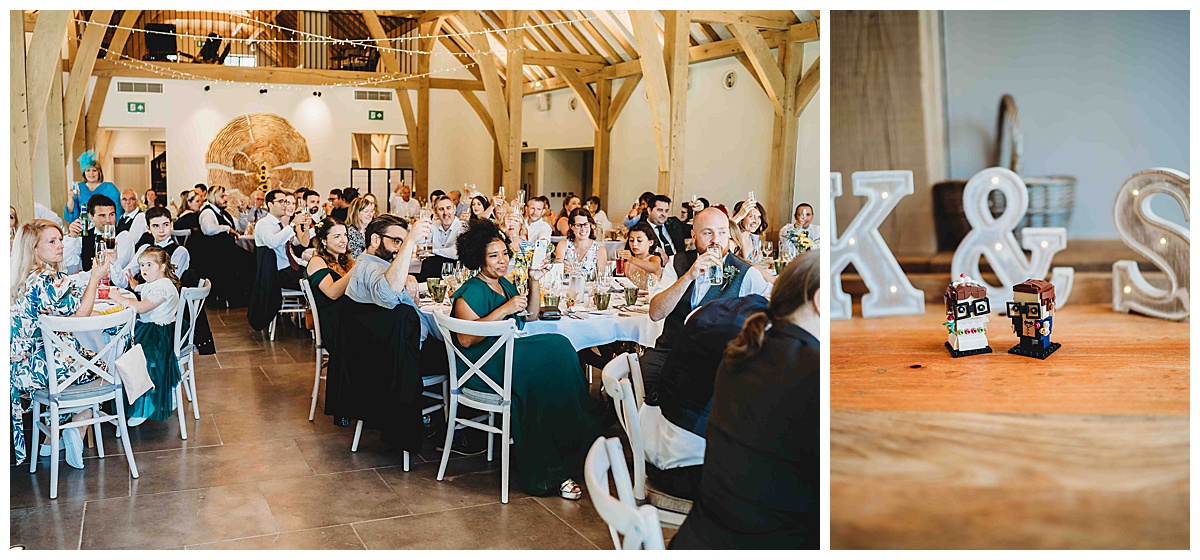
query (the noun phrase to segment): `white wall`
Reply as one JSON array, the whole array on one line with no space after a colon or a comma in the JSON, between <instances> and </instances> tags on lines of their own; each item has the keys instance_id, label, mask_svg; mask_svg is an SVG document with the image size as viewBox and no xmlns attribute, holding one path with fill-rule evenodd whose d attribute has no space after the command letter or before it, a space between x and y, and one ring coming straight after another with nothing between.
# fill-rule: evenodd
<instances>
[{"instance_id":1,"label":"white wall","mask_svg":"<svg viewBox=\"0 0 1200 560\"><path fill-rule=\"evenodd\" d=\"M1187 12L944 12L947 111L949 120L950 176L965 179L987 166L994 141L997 104L1003 92L1015 95L1024 134L1023 175L1066 174L1078 177L1074 214L1067 231L1072 238L1117 238L1112 223L1112 202L1121 183L1134 172L1161 165L1189 172L1189 21ZM1182 223L1182 213L1174 202L1162 199L1152 204L1161 213Z\"/></svg>"},{"instance_id":2,"label":"white wall","mask_svg":"<svg viewBox=\"0 0 1200 560\"><path fill-rule=\"evenodd\" d=\"M210 84L206 82L173 80L127 80L132 81L156 81L164 83L164 94L118 93L114 79L104 105L100 126L111 128L164 128L168 151L167 164L168 194L172 196L196 183L207 182L206 151L219 130L234 118L252 113L273 113L285 118L306 139L312 162L294 168L313 170L315 187L322 192L348 185L353 133L401 133L404 129L398 101L354 101L353 90L294 86L287 89L269 89L267 94L259 94L257 85ZM127 101L145 101L146 113L127 113ZM385 121L368 121L368 110L384 110ZM322 91L322 97L312 96L313 91ZM204 85L211 85L211 91L204 91Z\"/></svg>"},{"instance_id":3,"label":"white wall","mask_svg":"<svg viewBox=\"0 0 1200 560\"><path fill-rule=\"evenodd\" d=\"M573 193L577 196L581 195L583 183L583 160L584 152L577 150L542 150L542 166L540 195L550 197L550 207L556 214L561 210L564 198L563 193Z\"/></svg>"}]
</instances>

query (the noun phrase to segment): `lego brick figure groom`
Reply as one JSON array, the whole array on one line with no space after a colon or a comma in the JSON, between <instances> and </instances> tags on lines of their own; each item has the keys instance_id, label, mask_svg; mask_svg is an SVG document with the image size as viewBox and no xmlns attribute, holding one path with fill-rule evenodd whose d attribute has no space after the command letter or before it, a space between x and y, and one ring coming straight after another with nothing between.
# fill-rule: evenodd
<instances>
[{"instance_id":1,"label":"lego brick figure groom","mask_svg":"<svg viewBox=\"0 0 1200 560\"><path fill-rule=\"evenodd\" d=\"M1014 300L1008 304L1008 313L1012 323L1013 331L1019 336L1019 344L1009 350L1010 353L1045 359L1062 345L1050 341L1053 325L1055 302L1054 285L1047 281L1038 279L1030 279L1013 286Z\"/></svg>"}]
</instances>

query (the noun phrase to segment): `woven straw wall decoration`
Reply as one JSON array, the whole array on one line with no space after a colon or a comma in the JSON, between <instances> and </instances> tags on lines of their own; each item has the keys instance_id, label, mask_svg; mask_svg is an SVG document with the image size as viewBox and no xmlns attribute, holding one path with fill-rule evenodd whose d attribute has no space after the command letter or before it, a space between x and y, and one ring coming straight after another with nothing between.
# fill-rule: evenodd
<instances>
[{"instance_id":1,"label":"woven straw wall decoration","mask_svg":"<svg viewBox=\"0 0 1200 560\"><path fill-rule=\"evenodd\" d=\"M208 169L208 181L210 185L224 185L248 194L259 188L264 165L270 188L281 187L291 190L313 187L313 171L293 169L293 164L310 162L311 158L306 141L287 120L277 115L264 113L255 113L234 118L221 129L210 144L205 158Z\"/></svg>"}]
</instances>

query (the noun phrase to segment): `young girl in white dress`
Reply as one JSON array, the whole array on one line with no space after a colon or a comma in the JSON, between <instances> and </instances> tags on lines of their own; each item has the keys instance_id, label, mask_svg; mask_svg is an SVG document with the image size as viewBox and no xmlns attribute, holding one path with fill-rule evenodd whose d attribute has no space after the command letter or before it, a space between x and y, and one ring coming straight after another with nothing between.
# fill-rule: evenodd
<instances>
[{"instance_id":1,"label":"young girl in white dress","mask_svg":"<svg viewBox=\"0 0 1200 560\"><path fill-rule=\"evenodd\" d=\"M110 293L110 299L117 303L136 309L138 313L134 342L141 345L146 356L147 366L154 388L139 397L128 409L129 426L136 426L148 419L159 421L170 419L177 403L173 402L174 390L180 381L181 375L173 347L174 324L176 311L179 300L179 282L167 252L156 246L148 246L138 258L143 283L130 283L141 293L141 300L127 298L114 289Z\"/></svg>"}]
</instances>

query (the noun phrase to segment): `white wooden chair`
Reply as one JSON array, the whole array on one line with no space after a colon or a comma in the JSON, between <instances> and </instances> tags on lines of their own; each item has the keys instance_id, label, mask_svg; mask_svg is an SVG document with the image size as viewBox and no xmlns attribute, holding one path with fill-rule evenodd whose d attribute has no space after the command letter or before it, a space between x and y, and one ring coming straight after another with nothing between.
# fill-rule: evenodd
<instances>
[{"instance_id":1,"label":"white wooden chair","mask_svg":"<svg viewBox=\"0 0 1200 560\"><path fill-rule=\"evenodd\" d=\"M180 382L175 389L178 405L177 409L182 439L187 440L184 396L191 402L194 418L199 420L200 416L198 409L198 395L195 382L195 372L194 357L196 350L194 343L194 336L197 319L211 290L211 282L207 279L201 279L199 288L182 288L176 313L173 344L181 375ZM183 328L186 316L188 325L186 330Z\"/></svg>"},{"instance_id":2,"label":"white wooden chair","mask_svg":"<svg viewBox=\"0 0 1200 560\"><path fill-rule=\"evenodd\" d=\"M105 423L114 424L122 441L132 478L139 477L128 435L128 428L125 415L124 388L112 362L113 357L118 356L131 346L136 313L131 307L117 313L93 317L60 317L41 315L39 319L46 356L48 388L33 391L31 398L34 433L28 437L31 447L29 458L31 474L36 472L42 434L49 436L51 449L58 450L62 430L94 425L96 442L99 457L104 458L103 438L99 425ZM114 326L119 329L116 335L90 360L84 358L64 334L99 333ZM53 452L51 463L50 499L57 499L59 464L58 454ZM90 419L60 423L60 416L90 409L94 415ZM99 378L83 385L72 384L87 372L93 373ZM114 401L115 415L101 412L100 405L107 401ZM61 382L55 373L56 369L66 369L67 375ZM101 361L107 363L110 371L100 368Z\"/></svg>"},{"instance_id":3,"label":"white wooden chair","mask_svg":"<svg viewBox=\"0 0 1200 560\"><path fill-rule=\"evenodd\" d=\"M309 421L314 421L315 411L319 390L320 382L323 377L320 372L327 367L328 350L324 348L320 322L319 311L312 293L315 288L311 285L307 279L302 279L300 284L301 291L313 316L315 349L314 383L312 392Z\"/></svg>"},{"instance_id":4,"label":"white wooden chair","mask_svg":"<svg viewBox=\"0 0 1200 560\"><path fill-rule=\"evenodd\" d=\"M640 372L636 365L636 355L622 354L606 365L602 373L602 382L605 392L612 400L620 423L624 430L632 448L634 496L639 505L648 501L659 509L659 519L664 527L677 528L681 525L693 506L691 501L661 491L653 487L646 475L644 438L640 421L639 410L641 406L640 399L635 395L637 386L631 379L636 371L640 379Z\"/></svg>"},{"instance_id":5,"label":"white wooden chair","mask_svg":"<svg viewBox=\"0 0 1200 560\"><path fill-rule=\"evenodd\" d=\"M287 288L281 288L282 299L281 306L275 317L273 318L269 328L269 337L272 341L275 339L276 323L280 315L285 313L294 314L300 314L301 319L308 308L307 298L302 290L295 290Z\"/></svg>"},{"instance_id":6,"label":"white wooden chair","mask_svg":"<svg viewBox=\"0 0 1200 560\"><path fill-rule=\"evenodd\" d=\"M186 245L191 233L191 229L172 229L172 235L178 245L182 246L186 246Z\"/></svg>"},{"instance_id":7,"label":"white wooden chair","mask_svg":"<svg viewBox=\"0 0 1200 560\"><path fill-rule=\"evenodd\" d=\"M584 468L584 480L590 498L597 512L608 525L616 549L633 550L665 550L657 509L651 505L636 506L620 439L599 437L592 445L586 457ZM610 494L608 483L610 471L619 497L615 498Z\"/></svg>"},{"instance_id":8,"label":"white wooden chair","mask_svg":"<svg viewBox=\"0 0 1200 560\"><path fill-rule=\"evenodd\" d=\"M450 393L446 437L437 480L443 480L450 454L455 431L459 425L482 430L488 433L487 461L491 461L493 457L494 435L501 435L501 503L508 503L511 426L511 397L514 342L517 329L515 320L491 321L470 321L452 318L440 310L433 314L447 351L450 374ZM452 341L455 334L497 338L478 361L467 359ZM498 384L482 372L482 368L502 349L504 353L503 364L503 384ZM487 412L487 424L481 424L482 416L472 419L457 417L459 404L478 410ZM483 380L492 391L488 392L463 387L473 376ZM456 371L459 358L467 365L467 372L461 378ZM501 428L495 427L495 417L497 413L501 414Z\"/></svg>"}]
</instances>

